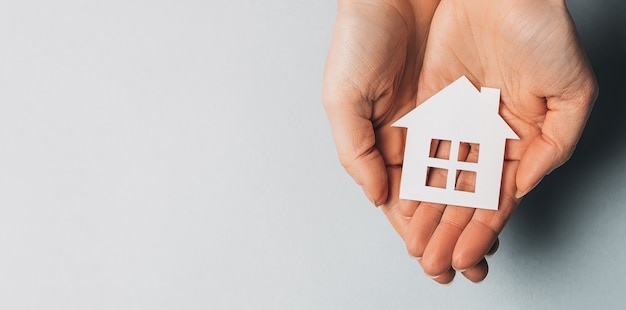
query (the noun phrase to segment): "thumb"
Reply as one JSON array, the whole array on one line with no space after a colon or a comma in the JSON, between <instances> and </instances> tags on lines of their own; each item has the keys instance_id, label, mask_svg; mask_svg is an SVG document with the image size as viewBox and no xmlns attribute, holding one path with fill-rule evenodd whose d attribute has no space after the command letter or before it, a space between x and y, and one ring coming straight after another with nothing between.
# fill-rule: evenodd
<instances>
[{"instance_id":1,"label":"thumb","mask_svg":"<svg viewBox=\"0 0 626 310\"><path fill-rule=\"evenodd\" d=\"M375 45L363 31L360 16L353 10L341 10L341 5L338 15L331 42L324 72L322 91L322 99L331 127L335 144L340 161L346 170L363 189L366 195L374 205L379 206L386 201L388 188L385 164L380 152L376 147L376 139L372 121L372 102L369 97L373 89L372 82L379 77L379 70L371 69L377 67L368 61L381 53L376 50L375 46L388 46L384 44Z\"/></svg>"},{"instance_id":2,"label":"thumb","mask_svg":"<svg viewBox=\"0 0 626 310\"><path fill-rule=\"evenodd\" d=\"M324 104L331 126L334 140L338 153L340 162L346 170L363 189L369 200L376 206L383 204L387 199L388 181L385 164L380 152L375 146L375 135L372 123L368 117L359 113L368 110L362 106L371 105L367 103L357 104L340 97L324 97Z\"/></svg>"},{"instance_id":3,"label":"thumb","mask_svg":"<svg viewBox=\"0 0 626 310\"><path fill-rule=\"evenodd\" d=\"M573 151L573 144L577 143L560 143L556 141L548 135L543 133L534 139L528 147L520 161L516 177L516 182L517 190L515 196L517 198L521 198L537 186L543 177L567 161Z\"/></svg>"},{"instance_id":4,"label":"thumb","mask_svg":"<svg viewBox=\"0 0 626 310\"><path fill-rule=\"evenodd\" d=\"M575 98L567 100L560 98L548 98L547 103L548 111L539 136L535 137L526 150L521 159L516 176L516 183L517 189L516 198L521 198L533 189L546 175L566 162L572 154L579 139L597 95L597 87L593 86L583 95L578 94Z\"/></svg>"}]
</instances>

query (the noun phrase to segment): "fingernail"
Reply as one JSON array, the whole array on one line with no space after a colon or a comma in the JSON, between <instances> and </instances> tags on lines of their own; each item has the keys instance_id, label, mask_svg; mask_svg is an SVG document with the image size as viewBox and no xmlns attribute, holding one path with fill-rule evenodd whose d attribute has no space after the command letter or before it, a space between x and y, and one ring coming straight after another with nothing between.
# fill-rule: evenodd
<instances>
[{"instance_id":1,"label":"fingernail","mask_svg":"<svg viewBox=\"0 0 626 310\"><path fill-rule=\"evenodd\" d=\"M375 208L378 208L384 204L382 203L378 203L374 200L369 197L368 197L370 201Z\"/></svg>"},{"instance_id":2,"label":"fingernail","mask_svg":"<svg viewBox=\"0 0 626 310\"><path fill-rule=\"evenodd\" d=\"M408 253L409 257L415 260L419 261L423 258L422 257L418 257L414 256L409 253L409 255Z\"/></svg>"},{"instance_id":3,"label":"fingernail","mask_svg":"<svg viewBox=\"0 0 626 310\"><path fill-rule=\"evenodd\" d=\"M516 190L515 197L517 199L519 199L523 197L531 191L538 183L528 189L527 191L523 192L518 189Z\"/></svg>"},{"instance_id":4,"label":"fingernail","mask_svg":"<svg viewBox=\"0 0 626 310\"><path fill-rule=\"evenodd\" d=\"M380 206L372 199L372 198L368 196L368 199L373 206L377 208Z\"/></svg>"},{"instance_id":5,"label":"fingernail","mask_svg":"<svg viewBox=\"0 0 626 310\"><path fill-rule=\"evenodd\" d=\"M520 199L521 198L527 194L535 188L543 179L543 176L541 179L532 186L529 188L524 192L521 192L518 188L516 191L515 195L516 199Z\"/></svg>"},{"instance_id":6,"label":"fingernail","mask_svg":"<svg viewBox=\"0 0 626 310\"><path fill-rule=\"evenodd\" d=\"M548 175L550 174L558 168L561 166L558 166L553 168L549 171L547 171L549 172L545 174Z\"/></svg>"},{"instance_id":7,"label":"fingernail","mask_svg":"<svg viewBox=\"0 0 626 310\"><path fill-rule=\"evenodd\" d=\"M425 272L426 276L427 276L432 279L436 279L440 277L441 275L432 276L426 273Z\"/></svg>"},{"instance_id":8,"label":"fingernail","mask_svg":"<svg viewBox=\"0 0 626 310\"><path fill-rule=\"evenodd\" d=\"M466 271L468 269L458 269L453 266L452 268L456 271L461 273Z\"/></svg>"},{"instance_id":9,"label":"fingernail","mask_svg":"<svg viewBox=\"0 0 626 310\"><path fill-rule=\"evenodd\" d=\"M442 284L444 286L451 286L454 281L454 280L453 278L450 282Z\"/></svg>"},{"instance_id":10,"label":"fingernail","mask_svg":"<svg viewBox=\"0 0 626 310\"><path fill-rule=\"evenodd\" d=\"M379 206L373 198L371 194L363 187L362 188L363 192L367 198L374 207L379 207Z\"/></svg>"}]
</instances>

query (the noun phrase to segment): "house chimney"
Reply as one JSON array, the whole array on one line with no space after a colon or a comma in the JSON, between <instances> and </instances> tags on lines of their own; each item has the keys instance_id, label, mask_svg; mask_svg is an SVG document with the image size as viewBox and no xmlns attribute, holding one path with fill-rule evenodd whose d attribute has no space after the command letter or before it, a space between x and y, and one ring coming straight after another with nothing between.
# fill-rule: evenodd
<instances>
[{"instance_id":1,"label":"house chimney","mask_svg":"<svg viewBox=\"0 0 626 310\"><path fill-rule=\"evenodd\" d=\"M481 96L484 101L485 104L489 105L489 109L493 111L494 110L495 110L497 114L499 110L500 98L500 89L484 87L481 87Z\"/></svg>"}]
</instances>

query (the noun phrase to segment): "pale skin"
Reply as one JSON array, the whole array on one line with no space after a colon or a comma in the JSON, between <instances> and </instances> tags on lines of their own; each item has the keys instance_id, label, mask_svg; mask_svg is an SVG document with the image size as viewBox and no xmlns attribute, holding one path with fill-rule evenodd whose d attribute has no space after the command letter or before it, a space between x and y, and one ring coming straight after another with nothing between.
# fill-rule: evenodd
<instances>
[{"instance_id":1,"label":"pale skin","mask_svg":"<svg viewBox=\"0 0 626 310\"><path fill-rule=\"evenodd\" d=\"M451 282L458 270L471 281L480 282L486 277L488 269L485 257L496 251L498 243L497 237L522 197L536 186L546 174L563 164L571 155L580 136L597 94L597 85L591 68L579 43L575 28L563 0L462 0L420 1L347 0L338 2L338 14L324 75L323 98L341 163L375 205L380 207L406 244L409 254L417 259L427 275L442 284ZM393 122L462 75L466 75L477 87L484 86L501 89L500 114L520 137L518 141L508 140L506 147L499 210L493 211L398 199L398 193L406 129L390 127ZM474 182L469 175L460 174L458 184L470 184ZM441 176L431 171L429 182L441 182ZM449 145L441 143L433 152L445 152ZM468 157L476 156L475 149L464 149Z\"/></svg>"}]
</instances>

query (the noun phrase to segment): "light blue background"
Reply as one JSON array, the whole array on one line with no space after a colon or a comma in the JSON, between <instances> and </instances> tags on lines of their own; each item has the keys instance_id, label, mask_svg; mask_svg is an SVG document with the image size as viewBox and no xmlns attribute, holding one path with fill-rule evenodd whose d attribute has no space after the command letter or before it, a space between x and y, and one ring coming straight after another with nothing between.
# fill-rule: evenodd
<instances>
[{"instance_id":1,"label":"light blue background","mask_svg":"<svg viewBox=\"0 0 626 310\"><path fill-rule=\"evenodd\" d=\"M568 1L601 84L601 94L576 153L569 163L553 173L522 203L501 236L501 250L490 261L490 276L479 286L458 277L450 288L440 286L424 276L380 211L371 206L338 163L320 98L322 72L336 10L334 1L1 1L0 6L0 309L558 309L617 309L626 304L626 142L625 103L626 33L622 19L626 14L624 1Z\"/></svg>"}]
</instances>

